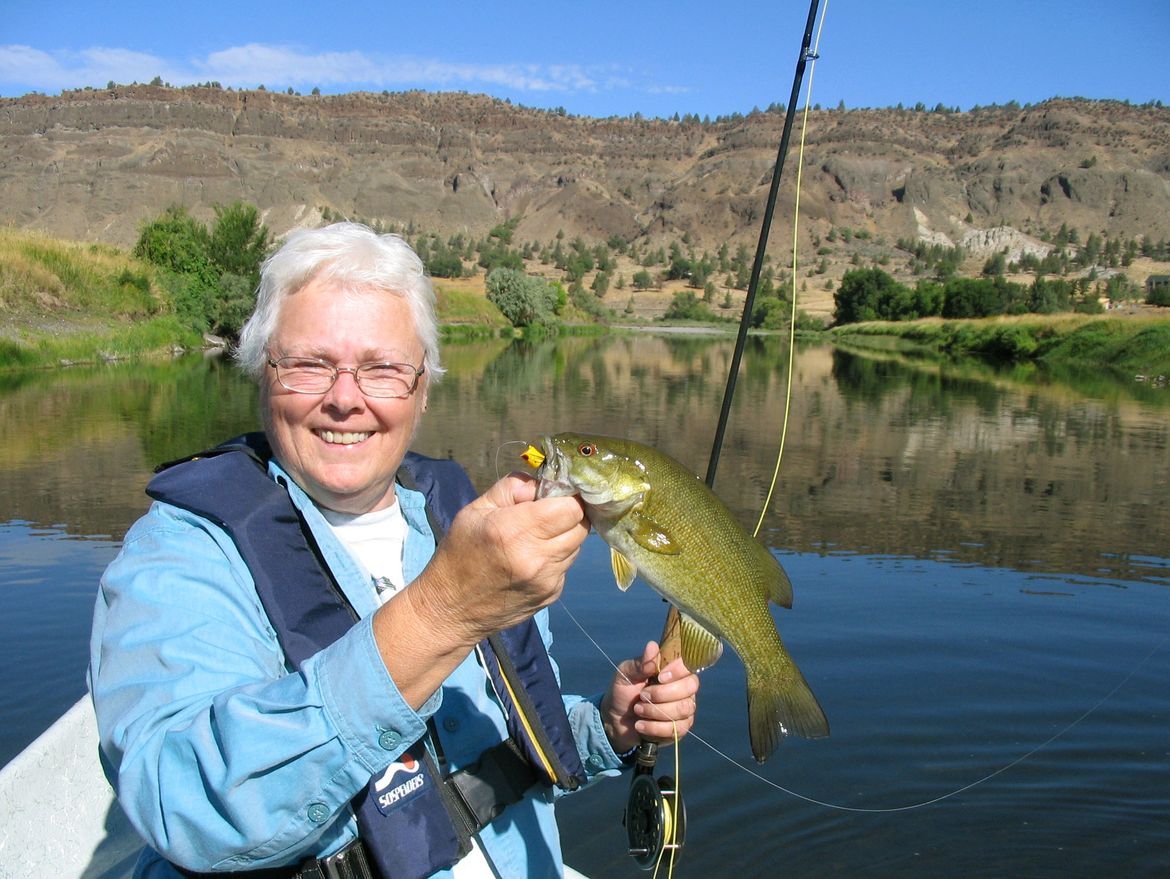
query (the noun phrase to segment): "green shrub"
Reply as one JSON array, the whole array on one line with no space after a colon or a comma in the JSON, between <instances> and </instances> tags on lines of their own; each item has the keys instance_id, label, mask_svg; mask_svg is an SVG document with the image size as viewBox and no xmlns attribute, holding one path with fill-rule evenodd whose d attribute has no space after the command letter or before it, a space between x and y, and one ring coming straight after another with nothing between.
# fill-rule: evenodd
<instances>
[{"instance_id":1,"label":"green shrub","mask_svg":"<svg viewBox=\"0 0 1170 879\"><path fill-rule=\"evenodd\" d=\"M1159 306L1170 306L1170 284L1162 284L1152 287L1149 291L1146 300L1148 304Z\"/></svg>"},{"instance_id":2,"label":"green shrub","mask_svg":"<svg viewBox=\"0 0 1170 879\"><path fill-rule=\"evenodd\" d=\"M234 339L253 308L260 267L271 245L269 230L261 223L255 206L237 202L227 206L215 205L216 220L211 230L189 215L183 206L172 206L157 218L144 224L133 254L159 267L163 286L170 292L175 312L186 326L200 332L212 331Z\"/></svg>"},{"instance_id":3,"label":"green shrub","mask_svg":"<svg viewBox=\"0 0 1170 879\"><path fill-rule=\"evenodd\" d=\"M570 300L576 308L595 320L600 321L608 320L612 315L612 311L602 303L595 294L587 291L577 282L569 291Z\"/></svg>"},{"instance_id":4,"label":"green shrub","mask_svg":"<svg viewBox=\"0 0 1170 879\"><path fill-rule=\"evenodd\" d=\"M690 290L676 292L663 317L664 320L691 320L709 322L721 320Z\"/></svg>"},{"instance_id":5,"label":"green shrub","mask_svg":"<svg viewBox=\"0 0 1170 879\"><path fill-rule=\"evenodd\" d=\"M452 278L459 278L463 272L463 264L460 256L451 250L435 250L426 260L425 263L428 274L433 277Z\"/></svg>"},{"instance_id":6,"label":"green shrub","mask_svg":"<svg viewBox=\"0 0 1170 879\"><path fill-rule=\"evenodd\" d=\"M555 290L548 282L513 268L496 268L489 273L485 282L487 297L515 327L526 327L556 323L555 310L558 298Z\"/></svg>"},{"instance_id":7,"label":"green shrub","mask_svg":"<svg viewBox=\"0 0 1170 879\"><path fill-rule=\"evenodd\" d=\"M194 276L208 286L214 284L218 273L214 270L209 253L210 238L206 227L188 214L186 207L172 206L156 219L144 224L133 252L134 256L177 274Z\"/></svg>"},{"instance_id":8,"label":"green shrub","mask_svg":"<svg viewBox=\"0 0 1170 879\"><path fill-rule=\"evenodd\" d=\"M1009 360L1021 360L1030 359L1038 349L1039 344L1031 328L1017 325L999 327L983 344L983 350L990 355Z\"/></svg>"},{"instance_id":9,"label":"green shrub","mask_svg":"<svg viewBox=\"0 0 1170 879\"><path fill-rule=\"evenodd\" d=\"M775 297L767 297L757 300L754 306L751 321L751 327L769 330L779 330L787 327L791 311L790 303Z\"/></svg>"}]
</instances>

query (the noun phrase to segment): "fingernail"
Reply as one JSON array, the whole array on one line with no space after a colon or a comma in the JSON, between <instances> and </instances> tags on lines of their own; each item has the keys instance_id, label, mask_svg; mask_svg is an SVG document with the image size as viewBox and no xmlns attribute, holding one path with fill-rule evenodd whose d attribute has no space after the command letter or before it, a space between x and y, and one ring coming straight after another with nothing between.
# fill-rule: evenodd
<instances>
[{"instance_id":1,"label":"fingernail","mask_svg":"<svg viewBox=\"0 0 1170 879\"><path fill-rule=\"evenodd\" d=\"M674 674L668 671L663 671L658 675L658 679L660 683L666 683L674 679Z\"/></svg>"}]
</instances>

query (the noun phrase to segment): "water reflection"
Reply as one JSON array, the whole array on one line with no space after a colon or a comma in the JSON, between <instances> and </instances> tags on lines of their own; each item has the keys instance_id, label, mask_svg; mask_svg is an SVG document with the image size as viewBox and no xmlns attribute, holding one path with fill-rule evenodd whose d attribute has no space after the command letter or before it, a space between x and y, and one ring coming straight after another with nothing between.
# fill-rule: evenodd
<instances>
[{"instance_id":1,"label":"water reflection","mask_svg":"<svg viewBox=\"0 0 1170 879\"><path fill-rule=\"evenodd\" d=\"M206 447L258 424L255 387L227 363L217 358L187 358L170 362L40 371L8 377L0 396L0 521L19 519L45 525L60 525L72 534L120 536L146 507L142 490L154 465Z\"/></svg>"},{"instance_id":2,"label":"water reflection","mask_svg":"<svg viewBox=\"0 0 1170 879\"><path fill-rule=\"evenodd\" d=\"M1030 570L1142 579L1152 574L1142 558L1170 555L1170 508L1163 501L1170 483L1170 423L1165 390L1154 404L1133 395L1159 393L1143 386L1090 397L1068 384L1021 382L1017 373L995 373L984 367L944 367L890 355L872 355L816 346L797 350L793 403L779 485L763 523L767 542L792 551L859 552L953 559ZM0 519L63 526L69 533L120 536L145 505L141 490L153 466L258 426L256 389L226 361L194 358L170 362L7 375L0 387ZM514 449L502 444L568 429L630 436L661 448L703 474L733 347L726 337L630 335L531 342L495 340L446 347L447 377L432 391L430 409L415 444L419 451L461 459L481 486L520 464ZM765 499L781 432L788 356L785 341L752 337L748 345L715 487L746 524L754 522Z\"/></svg>"}]
</instances>

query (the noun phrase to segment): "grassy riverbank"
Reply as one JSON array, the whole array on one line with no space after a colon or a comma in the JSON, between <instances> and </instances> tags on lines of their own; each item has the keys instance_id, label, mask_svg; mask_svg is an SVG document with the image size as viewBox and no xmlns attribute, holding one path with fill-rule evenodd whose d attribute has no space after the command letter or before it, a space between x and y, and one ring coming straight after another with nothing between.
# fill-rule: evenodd
<instances>
[{"instance_id":1,"label":"grassy riverbank","mask_svg":"<svg viewBox=\"0 0 1170 879\"><path fill-rule=\"evenodd\" d=\"M180 322L175 305L157 267L115 247L58 240L39 234L0 226L0 369L20 369L171 355L205 346L203 335ZM437 306L443 337L452 340L509 335L514 331L499 309L486 298L482 276L456 280L435 279ZM570 306L563 317L568 323L559 332L575 335L605 332L605 327L589 325L589 317Z\"/></svg>"},{"instance_id":2,"label":"grassy riverbank","mask_svg":"<svg viewBox=\"0 0 1170 879\"><path fill-rule=\"evenodd\" d=\"M107 361L169 354L201 348L205 343L200 333L182 325L156 267L112 246L58 240L39 234L0 227L0 369ZM446 335L462 338L496 334L510 326L496 307L485 299L480 285L436 282L440 318Z\"/></svg>"},{"instance_id":3,"label":"grassy riverbank","mask_svg":"<svg viewBox=\"0 0 1170 879\"><path fill-rule=\"evenodd\" d=\"M973 356L1000 361L1079 365L1104 367L1121 374L1145 376L1170 376L1170 309L1145 308L1131 312L1113 312L1102 315L1027 315L969 320L944 320L935 318L903 322L877 322L843 325L830 331L830 336L845 343L868 344L896 341L948 355Z\"/></svg>"},{"instance_id":4,"label":"grassy riverbank","mask_svg":"<svg viewBox=\"0 0 1170 879\"><path fill-rule=\"evenodd\" d=\"M24 367L129 357L200 345L199 335L181 325L156 281L154 269L112 246L61 241L32 233L0 228L0 367Z\"/></svg>"},{"instance_id":5,"label":"grassy riverbank","mask_svg":"<svg viewBox=\"0 0 1170 879\"><path fill-rule=\"evenodd\" d=\"M204 343L199 333L181 324L156 268L113 246L56 240L39 234L0 227L0 369L133 358L199 348ZM849 324L830 331L829 337L844 344L878 345L907 344L948 355L970 355L1003 361L1062 363L1107 367L1123 375L1170 376L1170 309L1144 308L1136 312L1111 312L1104 315L1030 315L994 319ZM446 337L453 338L494 335L511 330L506 319L484 296L482 277L454 281L436 280L439 316ZM572 324L588 322L586 316L573 313Z\"/></svg>"}]
</instances>

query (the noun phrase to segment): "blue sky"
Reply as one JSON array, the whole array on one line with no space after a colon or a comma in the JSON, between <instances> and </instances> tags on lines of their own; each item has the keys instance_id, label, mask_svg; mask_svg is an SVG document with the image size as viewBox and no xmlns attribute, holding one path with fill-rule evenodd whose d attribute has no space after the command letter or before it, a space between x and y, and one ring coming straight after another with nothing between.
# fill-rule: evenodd
<instances>
[{"instance_id":1,"label":"blue sky","mask_svg":"<svg viewBox=\"0 0 1170 879\"><path fill-rule=\"evenodd\" d=\"M136 0L6 0L0 20L0 97L152 79L157 76L174 85L215 80L226 86L327 93L415 89L483 92L533 107L562 107L571 113L591 116L696 114L713 117L787 101L808 8L807 0L672 2L507 2L317 3L223 2L161 4ZM820 0L826 15L811 98L824 106L871 107L940 103L961 108L1009 101L1036 102L1058 95L1170 102L1170 0L1121 0L1117 3L1040 0Z\"/></svg>"}]
</instances>

